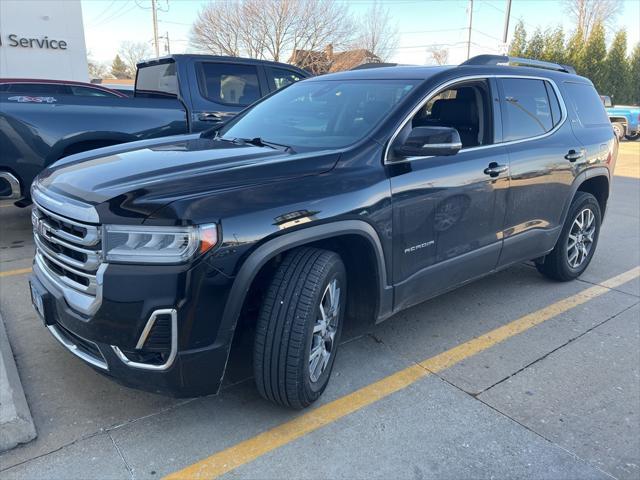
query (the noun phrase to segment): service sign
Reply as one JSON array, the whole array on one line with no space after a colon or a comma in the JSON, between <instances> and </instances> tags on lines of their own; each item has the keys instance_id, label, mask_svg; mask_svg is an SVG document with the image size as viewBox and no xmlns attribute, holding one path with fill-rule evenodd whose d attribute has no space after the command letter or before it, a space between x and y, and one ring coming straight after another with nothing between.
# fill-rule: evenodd
<instances>
[{"instance_id":1,"label":"service sign","mask_svg":"<svg viewBox=\"0 0 640 480\"><path fill-rule=\"evenodd\" d=\"M7 35L0 34L0 47L36 49L49 50L67 50L68 45L65 40L49 38L48 36L37 36L33 37L23 36L12 33Z\"/></svg>"}]
</instances>

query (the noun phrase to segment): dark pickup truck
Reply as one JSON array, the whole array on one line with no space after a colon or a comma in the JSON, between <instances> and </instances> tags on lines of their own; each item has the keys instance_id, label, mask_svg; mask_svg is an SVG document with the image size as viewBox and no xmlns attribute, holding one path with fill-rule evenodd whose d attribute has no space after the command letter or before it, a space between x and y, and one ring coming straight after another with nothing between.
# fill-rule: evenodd
<instances>
[{"instance_id":1,"label":"dark pickup truck","mask_svg":"<svg viewBox=\"0 0 640 480\"><path fill-rule=\"evenodd\" d=\"M564 66L497 56L479 56L455 67L391 67L363 69L305 79L261 100L214 131L110 147L65 158L41 173L32 186L35 257L31 285L33 302L50 332L71 352L101 372L128 385L178 395L196 395L218 391L236 331L253 335L254 376L261 395L277 403L301 409L316 400L326 387L339 346L342 326L357 319L377 323L411 306L518 262L533 260L542 274L563 282L582 275L595 253L619 145L593 84Z\"/></svg>"},{"instance_id":2,"label":"dark pickup truck","mask_svg":"<svg viewBox=\"0 0 640 480\"><path fill-rule=\"evenodd\" d=\"M307 72L290 65L258 60L202 55L174 55L138 64L134 98L79 96L59 94L53 95L0 92L0 201L12 201L25 206L29 201L29 188L34 177L47 166L65 156L101 147L133 141L205 130L237 113L263 96L288 84L309 76Z\"/></svg>"}]
</instances>

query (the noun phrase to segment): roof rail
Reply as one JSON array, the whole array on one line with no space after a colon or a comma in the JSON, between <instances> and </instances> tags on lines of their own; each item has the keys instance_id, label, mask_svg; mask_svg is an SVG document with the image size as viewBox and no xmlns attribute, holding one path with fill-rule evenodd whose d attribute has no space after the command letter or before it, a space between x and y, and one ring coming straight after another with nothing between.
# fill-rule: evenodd
<instances>
[{"instance_id":1,"label":"roof rail","mask_svg":"<svg viewBox=\"0 0 640 480\"><path fill-rule=\"evenodd\" d=\"M532 59L508 56L484 54L484 55L475 56L460 64L461 65L515 65L526 66L551 70L573 74L577 74L575 70L572 66L543 61Z\"/></svg>"},{"instance_id":2,"label":"roof rail","mask_svg":"<svg viewBox=\"0 0 640 480\"><path fill-rule=\"evenodd\" d=\"M351 70L358 70L375 68L388 67L398 66L400 64L396 63L395 63L373 62L369 63L361 64L355 67L350 69Z\"/></svg>"}]
</instances>

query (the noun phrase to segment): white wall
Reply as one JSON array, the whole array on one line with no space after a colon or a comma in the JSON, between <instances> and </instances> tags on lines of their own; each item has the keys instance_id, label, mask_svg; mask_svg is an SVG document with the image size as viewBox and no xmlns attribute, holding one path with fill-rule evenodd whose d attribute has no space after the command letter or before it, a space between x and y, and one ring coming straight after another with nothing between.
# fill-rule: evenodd
<instances>
[{"instance_id":1,"label":"white wall","mask_svg":"<svg viewBox=\"0 0 640 480\"><path fill-rule=\"evenodd\" d=\"M0 0L0 39L2 43L0 47L0 77L40 78L88 81L86 50L80 0ZM22 43L29 43L28 47L14 46L22 38L27 39ZM54 40L49 49L42 43L46 36L49 41ZM28 39L35 39L31 43Z\"/></svg>"}]
</instances>

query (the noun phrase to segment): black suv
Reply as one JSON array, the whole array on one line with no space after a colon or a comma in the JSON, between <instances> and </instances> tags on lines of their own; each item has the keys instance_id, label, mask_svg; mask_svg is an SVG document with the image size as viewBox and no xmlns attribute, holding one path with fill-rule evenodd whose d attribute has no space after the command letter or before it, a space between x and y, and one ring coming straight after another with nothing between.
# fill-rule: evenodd
<instances>
[{"instance_id":1,"label":"black suv","mask_svg":"<svg viewBox=\"0 0 640 480\"><path fill-rule=\"evenodd\" d=\"M401 310L517 262L533 260L542 274L562 282L582 275L595 252L618 148L607 115L592 83L565 66L497 56L479 56L456 67L390 67L354 70L300 81L270 95L224 125L203 133L114 146L70 156L44 171L33 184L33 222L37 247L31 284L33 302L51 333L68 349L98 370L130 386L187 396L218 391L236 328L255 328L253 360L257 389L269 400L294 408L306 407L320 396L329 380L344 323L360 317L378 323Z\"/></svg>"}]
</instances>

